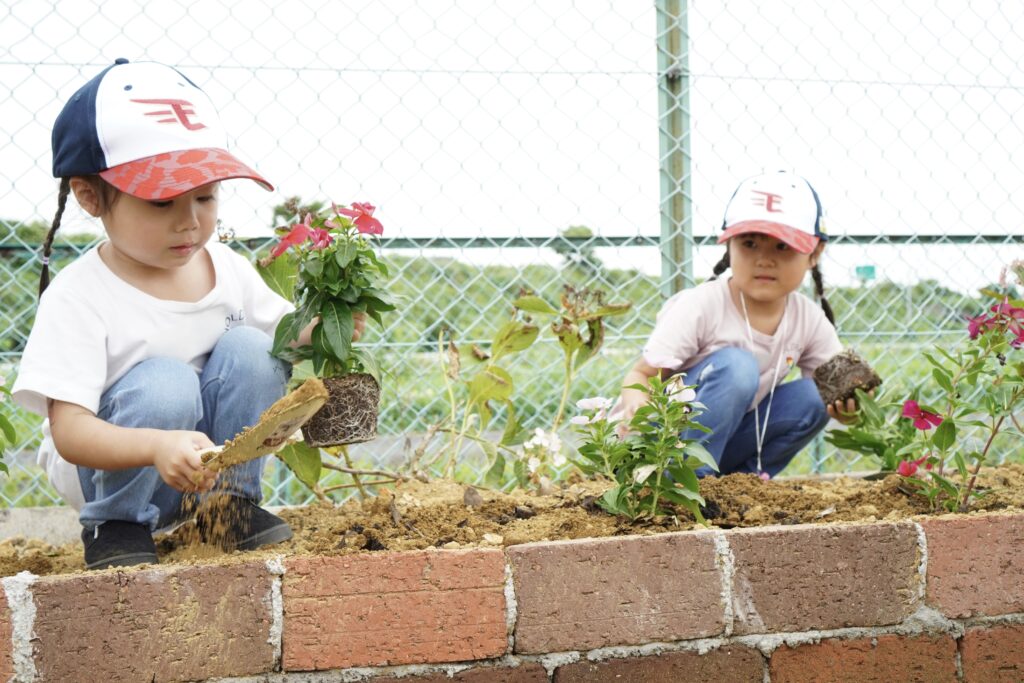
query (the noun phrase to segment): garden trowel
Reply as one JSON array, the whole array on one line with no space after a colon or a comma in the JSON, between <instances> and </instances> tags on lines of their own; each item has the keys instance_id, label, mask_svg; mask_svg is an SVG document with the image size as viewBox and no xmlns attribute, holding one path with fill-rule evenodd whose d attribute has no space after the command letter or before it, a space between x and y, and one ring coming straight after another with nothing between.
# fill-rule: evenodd
<instances>
[{"instance_id":1,"label":"garden trowel","mask_svg":"<svg viewBox=\"0 0 1024 683\"><path fill-rule=\"evenodd\" d=\"M274 452L284 444L289 437L312 417L322 406L328 398L328 392L320 379L312 378L306 380L303 384L274 403L263 413L256 424L245 429L223 445L204 450L201 455L204 465L209 469L216 471Z\"/></svg>"}]
</instances>

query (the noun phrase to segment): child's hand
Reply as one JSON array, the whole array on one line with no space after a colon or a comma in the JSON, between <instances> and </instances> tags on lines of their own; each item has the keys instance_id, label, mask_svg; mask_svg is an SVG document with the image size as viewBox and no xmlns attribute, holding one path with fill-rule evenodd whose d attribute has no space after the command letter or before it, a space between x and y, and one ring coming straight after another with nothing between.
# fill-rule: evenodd
<instances>
[{"instance_id":1,"label":"child's hand","mask_svg":"<svg viewBox=\"0 0 1024 683\"><path fill-rule=\"evenodd\" d=\"M826 406L829 417L836 420L845 425L854 424L859 420L857 400L850 398L844 402L841 400L837 400L832 404Z\"/></svg>"},{"instance_id":2,"label":"child's hand","mask_svg":"<svg viewBox=\"0 0 1024 683\"><path fill-rule=\"evenodd\" d=\"M153 463L164 482L178 491L190 493L202 493L210 490L216 481L217 473L207 469L203 466L199 451L215 446L206 435L200 432L177 430L161 432L155 446Z\"/></svg>"},{"instance_id":3,"label":"child's hand","mask_svg":"<svg viewBox=\"0 0 1024 683\"><path fill-rule=\"evenodd\" d=\"M621 413L621 421L627 424L632 418L638 409L647 403L648 397L646 393L637 389L623 388L620 399L619 406Z\"/></svg>"},{"instance_id":4,"label":"child's hand","mask_svg":"<svg viewBox=\"0 0 1024 683\"><path fill-rule=\"evenodd\" d=\"M352 337L352 341L358 341L365 329L367 316L365 312L361 311L354 311L353 316L354 328Z\"/></svg>"}]
</instances>

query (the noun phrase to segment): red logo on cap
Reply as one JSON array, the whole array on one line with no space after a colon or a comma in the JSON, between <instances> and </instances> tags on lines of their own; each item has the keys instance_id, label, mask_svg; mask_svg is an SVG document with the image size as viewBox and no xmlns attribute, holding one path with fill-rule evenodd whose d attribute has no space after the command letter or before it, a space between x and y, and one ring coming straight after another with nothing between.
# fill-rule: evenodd
<instances>
[{"instance_id":1,"label":"red logo on cap","mask_svg":"<svg viewBox=\"0 0 1024 683\"><path fill-rule=\"evenodd\" d=\"M777 204L781 204L783 197L776 194L754 190L751 192L755 195L753 198L753 203L758 206L764 206L767 212L782 212L782 208L777 208Z\"/></svg>"},{"instance_id":2,"label":"red logo on cap","mask_svg":"<svg viewBox=\"0 0 1024 683\"><path fill-rule=\"evenodd\" d=\"M179 123L187 129L191 131L203 129L205 125L199 122L191 121L189 117L196 116L191 102L177 99L136 99L131 101L136 103L156 105L167 105L171 108L147 112L145 116L167 117L158 120L158 123Z\"/></svg>"}]
</instances>

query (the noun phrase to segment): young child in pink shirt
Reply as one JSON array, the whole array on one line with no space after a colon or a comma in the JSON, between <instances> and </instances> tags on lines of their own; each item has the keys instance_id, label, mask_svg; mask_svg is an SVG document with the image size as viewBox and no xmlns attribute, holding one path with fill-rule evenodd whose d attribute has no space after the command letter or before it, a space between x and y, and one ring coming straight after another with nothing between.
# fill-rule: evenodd
<instances>
[{"instance_id":1,"label":"young child in pink shirt","mask_svg":"<svg viewBox=\"0 0 1024 683\"><path fill-rule=\"evenodd\" d=\"M696 287L676 293L663 305L641 358L626 375L622 386L644 383L657 373L663 377L683 373L687 384L696 384L696 400L707 407L698 422L713 430L704 443L719 464L719 473L750 472L776 475L833 418L849 420L858 408L853 400L825 407L811 378L815 368L842 350L831 310L825 298L818 264L826 242L820 200L807 180L785 171L752 177L741 182L728 204L719 243L727 242L727 252L714 269L714 277ZM623 387L620 404L623 418L628 420L646 400L645 392ZM821 307L797 290L810 269ZM796 365L801 371L801 379L781 383ZM731 267L731 277L721 280L717 277ZM700 468L698 475L711 474L710 468Z\"/></svg>"}]
</instances>

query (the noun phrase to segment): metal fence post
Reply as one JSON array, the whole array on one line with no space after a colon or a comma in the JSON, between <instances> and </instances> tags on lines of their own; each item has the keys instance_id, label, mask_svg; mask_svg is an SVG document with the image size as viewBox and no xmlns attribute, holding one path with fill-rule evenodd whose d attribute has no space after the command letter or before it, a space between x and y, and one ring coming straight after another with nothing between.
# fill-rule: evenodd
<instances>
[{"instance_id":1,"label":"metal fence post","mask_svg":"<svg viewBox=\"0 0 1024 683\"><path fill-rule=\"evenodd\" d=\"M660 188L662 292L665 297L693 284L692 187L690 137L689 74L687 0L656 0L658 75L658 105Z\"/></svg>"}]
</instances>

